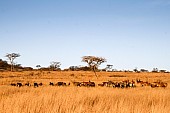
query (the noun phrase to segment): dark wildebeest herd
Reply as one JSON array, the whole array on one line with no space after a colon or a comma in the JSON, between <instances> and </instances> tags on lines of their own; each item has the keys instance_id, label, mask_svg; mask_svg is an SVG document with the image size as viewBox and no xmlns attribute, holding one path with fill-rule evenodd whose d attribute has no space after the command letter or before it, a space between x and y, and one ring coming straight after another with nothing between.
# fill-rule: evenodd
<instances>
[{"instance_id":1,"label":"dark wildebeest herd","mask_svg":"<svg viewBox=\"0 0 170 113\"><path fill-rule=\"evenodd\" d=\"M16 83L11 83L11 86L15 86L19 87L26 86L31 86L38 87L44 85L41 83L36 83L36 82L31 85L31 84L27 82L27 83L24 84L20 82Z\"/></svg>"},{"instance_id":2,"label":"dark wildebeest herd","mask_svg":"<svg viewBox=\"0 0 170 113\"><path fill-rule=\"evenodd\" d=\"M36 88L36 87L43 86L43 83L39 83L35 82L32 84L28 82L24 84L20 82L16 83L11 83L11 86L15 86L19 87L26 86L30 86L31 87L32 86ZM50 81L49 86L68 86L71 84L67 84L64 82L57 82L55 85L52 81L51 83Z\"/></svg>"},{"instance_id":3,"label":"dark wildebeest herd","mask_svg":"<svg viewBox=\"0 0 170 113\"><path fill-rule=\"evenodd\" d=\"M74 82L76 81L69 83L71 82L68 83L64 82L59 82L55 83L51 82L47 85L52 86L70 86L71 83L74 85L72 86L83 87L95 87L97 86L102 87L106 87L121 88L130 88L141 87L148 86L153 88L160 87L166 88L168 84L159 80L156 82L151 82L143 81L139 79L134 80L136 81L133 80L129 81L131 80L118 81L120 82L109 81L103 82L97 85L96 84L95 82L91 82L90 80L87 82ZM35 82L31 84L31 83L28 82L24 84L20 82L18 83L11 83L11 86L16 86L18 87L27 86L31 87L32 86L36 88L36 87L43 86L43 83L39 83Z\"/></svg>"},{"instance_id":4,"label":"dark wildebeest herd","mask_svg":"<svg viewBox=\"0 0 170 113\"><path fill-rule=\"evenodd\" d=\"M135 80L137 81L131 80L133 81L127 80L126 80L118 82L109 81L107 82L103 82L102 84L98 84L98 86L104 87L103 86L109 87L120 88L129 88L140 87L149 86L153 88L158 87L165 87L163 88L167 87L168 84L164 82L162 82L159 80L156 82L151 82L151 83L146 81L146 82L139 79Z\"/></svg>"}]
</instances>

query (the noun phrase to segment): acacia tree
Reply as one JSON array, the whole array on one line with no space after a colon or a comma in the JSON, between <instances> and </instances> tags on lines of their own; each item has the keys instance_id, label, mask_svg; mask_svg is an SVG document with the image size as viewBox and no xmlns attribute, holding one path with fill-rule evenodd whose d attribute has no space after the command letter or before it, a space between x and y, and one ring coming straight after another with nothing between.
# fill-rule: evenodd
<instances>
[{"instance_id":1,"label":"acacia tree","mask_svg":"<svg viewBox=\"0 0 170 113\"><path fill-rule=\"evenodd\" d=\"M139 72L137 68L137 67L133 70L135 72Z\"/></svg>"},{"instance_id":2,"label":"acacia tree","mask_svg":"<svg viewBox=\"0 0 170 113\"><path fill-rule=\"evenodd\" d=\"M11 65L11 71L15 70L14 69L14 60L18 57L20 57L20 54L16 53L10 53L12 54L7 53L7 54L8 55L4 56L8 58Z\"/></svg>"},{"instance_id":3,"label":"acacia tree","mask_svg":"<svg viewBox=\"0 0 170 113\"><path fill-rule=\"evenodd\" d=\"M50 70L51 68L54 72L55 69L59 69L61 65L61 64L62 63L53 61L49 64L52 64L50 66Z\"/></svg>"},{"instance_id":4,"label":"acacia tree","mask_svg":"<svg viewBox=\"0 0 170 113\"><path fill-rule=\"evenodd\" d=\"M112 69L113 65L109 64L107 64L106 69L106 71L112 71Z\"/></svg>"},{"instance_id":5,"label":"acacia tree","mask_svg":"<svg viewBox=\"0 0 170 113\"><path fill-rule=\"evenodd\" d=\"M101 64L107 61L106 59L102 57L90 56L83 56L82 58L82 62L86 62L91 69L95 74L96 78L97 76L96 71Z\"/></svg>"},{"instance_id":6,"label":"acacia tree","mask_svg":"<svg viewBox=\"0 0 170 113\"><path fill-rule=\"evenodd\" d=\"M41 67L41 65L36 65L37 69L39 70Z\"/></svg>"}]
</instances>

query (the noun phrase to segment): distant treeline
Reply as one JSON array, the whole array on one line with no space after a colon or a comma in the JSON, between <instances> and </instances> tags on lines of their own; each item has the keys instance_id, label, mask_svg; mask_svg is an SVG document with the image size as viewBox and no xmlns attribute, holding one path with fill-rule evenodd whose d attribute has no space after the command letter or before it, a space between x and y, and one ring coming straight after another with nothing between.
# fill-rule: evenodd
<instances>
[{"instance_id":1,"label":"distant treeline","mask_svg":"<svg viewBox=\"0 0 170 113\"><path fill-rule=\"evenodd\" d=\"M6 62L8 61L2 61L4 60L0 59L0 69L8 70L10 67L10 65Z\"/></svg>"},{"instance_id":2,"label":"distant treeline","mask_svg":"<svg viewBox=\"0 0 170 113\"><path fill-rule=\"evenodd\" d=\"M10 71L11 69L11 64L7 64L9 63L6 61L2 61L4 60L0 59L0 71ZM29 71L34 69L31 67L22 67L21 64L15 64L14 67L14 71Z\"/></svg>"},{"instance_id":3,"label":"distant treeline","mask_svg":"<svg viewBox=\"0 0 170 113\"><path fill-rule=\"evenodd\" d=\"M61 71L61 68L55 68L55 69L52 67L51 66L47 67L42 67L35 69L31 67L22 67L21 64L15 64L14 67L14 71L32 71L36 70L45 71ZM143 72L150 72L147 70L143 69L137 70L139 69L135 69L132 71L127 70L123 70L109 69L109 71L107 67L103 69L96 69L96 71L102 71L117 72L134 72L138 73ZM68 68L62 70L65 71L92 71L92 69L90 67L86 66L71 66ZM10 71L11 69L11 64L8 63L8 62L1 59L0 60L0 71ZM169 73L168 71L164 70L158 70L158 68L152 68L154 69L151 72L159 73L157 72L164 73Z\"/></svg>"},{"instance_id":4,"label":"distant treeline","mask_svg":"<svg viewBox=\"0 0 170 113\"><path fill-rule=\"evenodd\" d=\"M35 70L48 71L61 71L61 68L54 69L50 67L43 67L36 69L31 68L33 67L23 67L19 64L15 64L14 67L14 71L31 71ZM64 71L91 71L91 68L90 68L86 66L82 67L75 66L71 66L67 69L64 69ZM4 60L0 59L0 71L10 71L11 69L11 64L7 64L9 63L6 61L2 61Z\"/></svg>"}]
</instances>

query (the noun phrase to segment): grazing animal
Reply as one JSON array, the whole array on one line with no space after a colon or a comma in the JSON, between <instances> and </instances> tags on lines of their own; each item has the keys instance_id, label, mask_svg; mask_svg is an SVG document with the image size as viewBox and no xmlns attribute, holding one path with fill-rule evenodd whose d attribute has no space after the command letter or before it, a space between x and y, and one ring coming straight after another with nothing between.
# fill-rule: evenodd
<instances>
[{"instance_id":1,"label":"grazing animal","mask_svg":"<svg viewBox=\"0 0 170 113\"><path fill-rule=\"evenodd\" d=\"M31 84L29 83L25 83L25 86L31 86Z\"/></svg>"},{"instance_id":2,"label":"grazing animal","mask_svg":"<svg viewBox=\"0 0 170 113\"><path fill-rule=\"evenodd\" d=\"M154 82L157 86L158 87L165 87L163 88L167 87L168 84L163 82Z\"/></svg>"},{"instance_id":3,"label":"grazing animal","mask_svg":"<svg viewBox=\"0 0 170 113\"><path fill-rule=\"evenodd\" d=\"M40 83L37 85L41 86L44 84Z\"/></svg>"},{"instance_id":4,"label":"grazing animal","mask_svg":"<svg viewBox=\"0 0 170 113\"><path fill-rule=\"evenodd\" d=\"M108 86L108 82L103 82L103 84L102 82L103 86Z\"/></svg>"},{"instance_id":5,"label":"grazing animal","mask_svg":"<svg viewBox=\"0 0 170 113\"><path fill-rule=\"evenodd\" d=\"M66 83L64 82L57 82L57 84L55 85L60 86L66 86Z\"/></svg>"},{"instance_id":6,"label":"grazing animal","mask_svg":"<svg viewBox=\"0 0 170 113\"><path fill-rule=\"evenodd\" d=\"M81 86L88 86L88 82L81 82Z\"/></svg>"},{"instance_id":7,"label":"grazing animal","mask_svg":"<svg viewBox=\"0 0 170 113\"><path fill-rule=\"evenodd\" d=\"M136 79L136 82L139 83L144 82L140 80L141 79Z\"/></svg>"},{"instance_id":8,"label":"grazing animal","mask_svg":"<svg viewBox=\"0 0 170 113\"><path fill-rule=\"evenodd\" d=\"M136 87L134 82L130 82L129 84L128 82L128 87L130 87L131 88Z\"/></svg>"},{"instance_id":9,"label":"grazing animal","mask_svg":"<svg viewBox=\"0 0 170 113\"><path fill-rule=\"evenodd\" d=\"M160 87L164 87L164 88L168 86L168 84L166 83L162 83L161 82Z\"/></svg>"},{"instance_id":10,"label":"grazing animal","mask_svg":"<svg viewBox=\"0 0 170 113\"><path fill-rule=\"evenodd\" d=\"M126 80L125 81L117 82L110 81L106 82L101 83L103 84L98 84L98 86L103 86L101 87L105 86L108 87L121 88L129 88L136 87L135 83L132 79L132 81Z\"/></svg>"},{"instance_id":11,"label":"grazing animal","mask_svg":"<svg viewBox=\"0 0 170 113\"><path fill-rule=\"evenodd\" d=\"M11 83L11 86L16 86L16 84L15 83Z\"/></svg>"},{"instance_id":12,"label":"grazing animal","mask_svg":"<svg viewBox=\"0 0 170 113\"><path fill-rule=\"evenodd\" d=\"M35 88L39 86L38 83L34 83L34 86Z\"/></svg>"},{"instance_id":13,"label":"grazing animal","mask_svg":"<svg viewBox=\"0 0 170 113\"><path fill-rule=\"evenodd\" d=\"M153 88L158 87L158 85L154 83L154 85L152 82L151 87Z\"/></svg>"},{"instance_id":14,"label":"grazing animal","mask_svg":"<svg viewBox=\"0 0 170 113\"><path fill-rule=\"evenodd\" d=\"M97 85L103 87L104 86L103 82L102 84L99 84Z\"/></svg>"},{"instance_id":15,"label":"grazing animal","mask_svg":"<svg viewBox=\"0 0 170 113\"><path fill-rule=\"evenodd\" d=\"M22 85L22 83L17 83L17 87L21 87Z\"/></svg>"},{"instance_id":16,"label":"grazing animal","mask_svg":"<svg viewBox=\"0 0 170 113\"><path fill-rule=\"evenodd\" d=\"M81 87L81 82L73 82L74 87L75 86L77 86Z\"/></svg>"},{"instance_id":17,"label":"grazing animal","mask_svg":"<svg viewBox=\"0 0 170 113\"><path fill-rule=\"evenodd\" d=\"M70 86L70 82L69 81L68 86Z\"/></svg>"},{"instance_id":18,"label":"grazing animal","mask_svg":"<svg viewBox=\"0 0 170 113\"><path fill-rule=\"evenodd\" d=\"M107 87L114 87L114 82L110 81L107 82Z\"/></svg>"},{"instance_id":19,"label":"grazing animal","mask_svg":"<svg viewBox=\"0 0 170 113\"><path fill-rule=\"evenodd\" d=\"M95 87L95 83L90 81L88 82L81 82L81 86L90 87Z\"/></svg>"},{"instance_id":20,"label":"grazing animal","mask_svg":"<svg viewBox=\"0 0 170 113\"><path fill-rule=\"evenodd\" d=\"M116 88L120 88L120 83L118 82L116 82L115 85Z\"/></svg>"},{"instance_id":21,"label":"grazing animal","mask_svg":"<svg viewBox=\"0 0 170 113\"><path fill-rule=\"evenodd\" d=\"M94 82L90 82L89 80L88 86L91 87L95 87L95 83Z\"/></svg>"},{"instance_id":22,"label":"grazing animal","mask_svg":"<svg viewBox=\"0 0 170 113\"><path fill-rule=\"evenodd\" d=\"M54 83L50 82L49 84L50 86L54 86Z\"/></svg>"}]
</instances>

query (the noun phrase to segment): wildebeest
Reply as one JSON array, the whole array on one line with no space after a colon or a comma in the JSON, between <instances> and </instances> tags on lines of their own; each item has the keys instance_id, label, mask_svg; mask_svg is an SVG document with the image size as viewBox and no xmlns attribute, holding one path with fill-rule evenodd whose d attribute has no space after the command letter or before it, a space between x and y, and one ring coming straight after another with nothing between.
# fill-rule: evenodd
<instances>
[{"instance_id":1,"label":"wildebeest","mask_svg":"<svg viewBox=\"0 0 170 113\"><path fill-rule=\"evenodd\" d=\"M153 88L158 87L158 85L154 83L152 83L151 86Z\"/></svg>"},{"instance_id":2,"label":"wildebeest","mask_svg":"<svg viewBox=\"0 0 170 113\"><path fill-rule=\"evenodd\" d=\"M164 82L160 83L160 87L164 87L164 88L168 86L168 84L166 83L162 83Z\"/></svg>"},{"instance_id":3,"label":"wildebeest","mask_svg":"<svg viewBox=\"0 0 170 113\"><path fill-rule=\"evenodd\" d=\"M104 86L111 87L115 87L115 83L111 81L106 82L102 83L106 85Z\"/></svg>"},{"instance_id":4,"label":"wildebeest","mask_svg":"<svg viewBox=\"0 0 170 113\"><path fill-rule=\"evenodd\" d=\"M17 83L17 87L21 87L22 85L22 83Z\"/></svg>"},{"instance_id":5,"label":"wildebeest","mask_svg":"<svg viewBox=\"0 0 170 113\"><path fill-rule=\"evenodd\" d=\"M82 86L86 86L87 87L88 86L88 82L81 82L80 86L81 85Z\"/></svg>"},{"instance_id":6,"label":"wildebeest","mask_svg":"<svg viewBox=\"0 0 170 113\"><path fill-rule=\"evenodd\" d=\"M102 84L99 84L97 85L103 87L104 86L103 82Z\"/></svg>"},{"instance_id":7,"label":"wildebeest","mask_svg":"<svg viewBox=\"0 0 170 113\"><path fill-rule=\"evenodd\" d=\"M95 87L95 83L90 81L88 82L81 82L81 86L90 87Z\"/></svg>"},{"instance_id":8,"label":"wildebeest","mask_svg":"<svg viewBox=\"0 0 170 113\"><path fill-rule=\"evenodd\" d=\"M111 87L115 87L115 83L111 81L107 81L109 82L102 82L102 84L98 84L98 86L104 87L102 86Z\"/></svg>"},{"instance_id":9,"label":"wildebeest","mask_svg":"<svg viewBox=\"0 0 170 113\"><path fill-rule=\"evenodd\" d=\"M37 85L41 86L44 84L40 83Z\"/></svg>"},{"instance_id":10,"label":"wildebeest","mask_svg":"<svg viewBox=\"0 0 170 113\"><path fill-rule=\"evenodd\" d=\"M75 86L79 86L80 87L81 86L81 82L73 82L74 87Z\"/></svg>"},{"instance_id":11,"label":"wildebeest","mask_svg":"<svg viewBox=\"0 0 170 113\"><path fill-rule=\"evenodd\" d=\"M16 84L15 83L11 83L11 86L16 86Z\"/></svg>"},{"instance_id":12,"label":"wildebeest","mask_svg":"<svg viewBox=\"0 0 170 113\"><path fill-rule=\"evenodd\" d=\"M69 81L68 86L70 86L70 82Z\"/></svg>"},{"instance_id":13,"label":"wildebeest","mask_svg":"<svg viewBox=\"0 0 170 113\"><path fill-rule=\"evenodd\" d=\"M66 83L64 82L57 82L57 84L55 85L60 86L66 86Z\"/></svg>"},{"instance_id":14,"label":"wildebeest","mask_svg":"<svg viewBox=\"0 0 170 113\"><path fill-rule=\"evenodd\" d=\"M54 86L54 83L50 82L49 84L50 86Z\"/></svg>"},{"instance_id":15,"label":"wildebeest","mask_svg":"<svg viewBox=\"0 0 170 113\"><path fill-rule=\"evenodd\" d=\"M31 86L31 84L29 83L25 83L25 86Z\"/></svg>"},{"instance_id":16,"label":"wildebeest","mask_svg":"<svg viewBox=\"0 0 170 113\"><path fill-rule=\"evenodd\" d=\"M34 87L38 87L38 83L34 83Z\"/></svg>"},{"instance_id":17,"label":"wildebeest","mask_svg":"<svg viewBox=\"0 0 170 113\"><path fill-rule=\"evenodd\" d=\"M155 83L151 83L151 87L153 88L158 87L165 87L163 88L167 87L168 84L163 82L153 82Z\"/></svg>"},{"instance_id":18,"label":"wildebeest","mask_svg":"<svg viewBox=\"0 0 170 113\"><path fill-rule=\"evenodd\" d=\"M89 81L88 86L91 87L95 87L95 82L93 82Z\"/></svg>"}]
</instances>

